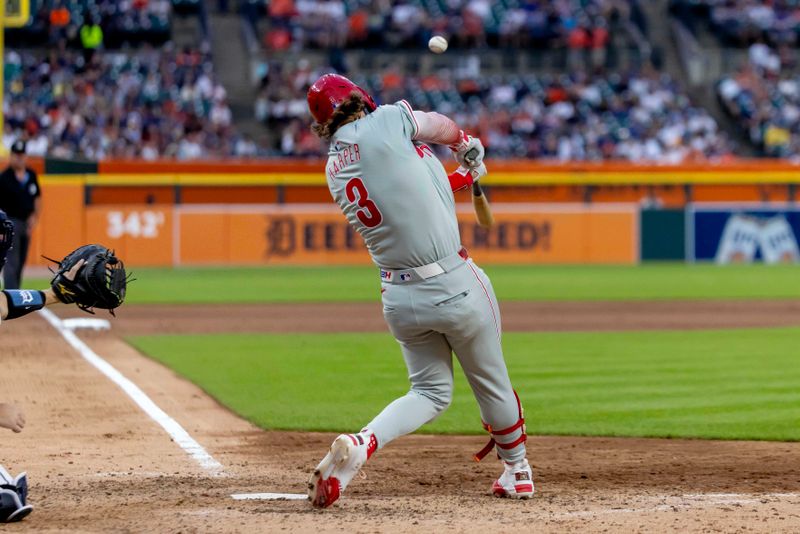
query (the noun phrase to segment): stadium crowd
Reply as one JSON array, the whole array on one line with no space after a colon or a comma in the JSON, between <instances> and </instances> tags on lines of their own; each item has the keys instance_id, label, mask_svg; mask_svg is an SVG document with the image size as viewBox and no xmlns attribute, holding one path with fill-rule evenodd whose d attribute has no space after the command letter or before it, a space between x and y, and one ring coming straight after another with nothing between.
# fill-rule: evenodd
<instances>
[{"instance_id":1,"label":"stadium crowd","mask_svg":"<svg viewBox=\"0 0 800 534\"><path fill-rule=\"evenodd\" d=\"M605 76L577 73L562 76L520 75L456 78L448 73L423 77L407 76L389 67L381 75L352 77L384 104L406 98L418 109L439 111L452 117L467 130L481 137L491 157L525 157L543 160L599 160L618 159L636 161L675 162L721 158L732 154L732 145L706 110L692 106L688 98L668 76L650 70ZM275 148L284 155L307 156L320 154L320 144L310 132L304 93L319 73L302 63L288 69L273 63L264 78L255 106L255 115L272 130L282 132Z\"/></svg>"},{"instance_id":2,"label":"stadium crowd","mask_svg":"<svg viewBox=\"0 0 800 534\"><path fill-rule=\"evenodd\" d=\"M689 28L696 30L696 21L702 21L708 24L713 34L725 44L736 46L746 46L758 41L763 40L774 46L796 46L800 41L800 3L795 0L671 0L671 10Z\"/></svg>"},{"instance_id":3,"label":"stadium crowd","mask_svg":"<svg viewBox=\"0 0 800 534\"><path fill-rule=\"evenodd\" d=\"M95 54L87 60L83 53L66 49L51 49L42 55L29 52L8 51L5 57L4 142L8 147L15 138L27 138L29 154L73 158L101 159L106 157L153 159L160 157L191 159L234 155L253 156L259 149L251 139L238 136L233 128L231 111L226 100L226 91L215 78L210 57L195 49L177 49L169 45L156 50L146 46L131 54L103 52Z\"/></svg>"},{"instance_id":4,"label":"stadium crowd","mask_svg":"<svg viewBox=\"0 0 800 534\"><path fill-rule=\"evenodd\" d=\"M750 140L761 150L763 155L774 157L797 157L800 153L800 74L783 74L765 69L751 61L731 75L724 77L717 86L718 95L726 111L732 115L746 132Z\"/></svg>"},{"instance_id":5,"label":"stadium crowd","mask_svg":"<svg viewBox=\"0 0 800 534\"><path fill-rule=\"evenodd\" d=\"M595 50L607 46L611 26L621 19L630 19L643 27L644 22L637 0L448 0L273 0L266 2L260 0L245 2L244 15L252 22L258 21L260 9L265 7L268 29L264 37L265 45L273 50L296 48L365 47L375 48L422 47L434 33L451 37L452 46L515 46L564 47Z\"/></svg>"}]
</instances>

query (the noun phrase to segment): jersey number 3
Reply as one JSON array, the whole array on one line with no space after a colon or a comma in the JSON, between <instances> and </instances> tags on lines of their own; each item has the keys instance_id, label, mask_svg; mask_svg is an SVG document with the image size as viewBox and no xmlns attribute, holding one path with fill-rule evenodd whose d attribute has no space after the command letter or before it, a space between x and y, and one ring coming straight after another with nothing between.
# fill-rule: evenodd
<instances>
[{"instance_id":1,"label":"jersey number 3","mask_svg":"<svg viewBox=\"0 0 800 534\"><path fill-rule=\"evenodd\" d=\"M368 197L368 192L363 182L360 178L353 178L347 182L345 187L347 199L351 203L356 203L362 209L356 210L356 215L360 222L369 228L377 227L382 221L382 215L375 203Z\"/></svg>"}]
</instances>

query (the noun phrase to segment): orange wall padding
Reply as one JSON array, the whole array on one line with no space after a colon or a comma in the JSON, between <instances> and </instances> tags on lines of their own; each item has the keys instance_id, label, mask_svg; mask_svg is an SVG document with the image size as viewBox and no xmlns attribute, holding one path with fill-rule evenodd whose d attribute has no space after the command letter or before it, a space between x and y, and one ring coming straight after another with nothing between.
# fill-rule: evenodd
<instances>
[{"instance_id":1,"label":"orange wall padding","mask_svg":"<svg viewBox=\"0 0 800 534\"><path fill-rule=\"evenodd\" d=\"M122 204L172 204L176 202L175 188L172 186L92 186L91 191L91 205Z\"/></svg>"},{"instance_id":2,"label":"orange wall padding","mask_svg":"<svg viewBox=\"0 0 800 534\"><path fill-rule=\"evenodd\" d=\"M277 186L238 186L230 187L208 186L190 186L188 187L182 187L181 194L182 202L186 204L200 204L227 203L236 204L259 203L276 203L278 199Z\"/></svg>"},{"instance_id":3,"label":"orange wall padding","mask_svg":"<svg viewBox=\"0 0 800 534\"><path fill-rule=\"evenodd\" d=\"M54 258L62 258L72 250L86 243L84 239L85 232L83 186L77 183L62 183L42 185L42 210L39 222L33 233L28 255L28 265L49 265L47 261L42 258L42 254Z\"/></svg>"}]
</instances>

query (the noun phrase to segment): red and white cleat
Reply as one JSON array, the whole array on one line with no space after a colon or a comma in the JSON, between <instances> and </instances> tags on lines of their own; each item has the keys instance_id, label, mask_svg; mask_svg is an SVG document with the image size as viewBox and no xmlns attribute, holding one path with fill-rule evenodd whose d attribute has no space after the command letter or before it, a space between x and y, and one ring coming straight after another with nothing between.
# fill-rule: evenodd
<instances>
[{"instance_id":1,"label":"red and white cleat","mask_svg":"<svg viewBox=\"0 0 800 534\"><path fill-rule=\"evenodd\" d=\"M327 508L335 502L353 478L360 470L376 447L376 443L372 434L342 434L335 439L328 453L315 469L309 481L308 494L312 506L320 508Z\"/></svg>"},{"instance_id":2,"label":"red and white cleat","mask_svg":"<svg viewBox=\"0 0 800 534\"><path fill-rule=\"evenodd\" d=\"M504 473L493 483L492 492L496 497L504 497L520 499L528 499L534 496L534 484L531 469L526 459L513 464L504 463Z\"/></svg>"}]
</instances>

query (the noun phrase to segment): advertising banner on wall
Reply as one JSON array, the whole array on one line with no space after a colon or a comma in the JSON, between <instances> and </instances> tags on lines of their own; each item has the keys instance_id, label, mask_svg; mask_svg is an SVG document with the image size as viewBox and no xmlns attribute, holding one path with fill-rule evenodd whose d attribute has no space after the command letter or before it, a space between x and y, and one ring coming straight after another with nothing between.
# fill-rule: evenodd
<instances>
[{"instance_id":1,"label":"advertising banner on wall","mask_svg":"<svg viewBox=\"0 0 800 534\"><path fill-rule=\"evenodd\" d=\"M292 265L371 264L361 237L347 223L336 206L302 205L280 206L258 205L186 205L149 209L139 206L87 207L86 222L87 238L116 247L130 265ZM546 207L527 205L499 205L495 212L496 223L490 231L479 227L471 206L459 207L458 218L462 243L478 261L488 263L524 264L529 263L570 264L578 263L617 264L637 263L639 255L638 208L634 205L585 207L581 206Z\"/></svg>"},{"instance_id":2,"label":"advertising banner on wall","mask_svg":"<svg viewBox=\"0 0 800 534\"><path fill-rule=\"evenodd\" d=\"M773 207L767 208L749 205L711 205L693 204L687 210L687 258L691 261L713 261L720 264L761 262L768 263L793 263L800 262L800 247L797 242L800 237L800 208L793 206Z\"/></svg>"}]
</instances>

